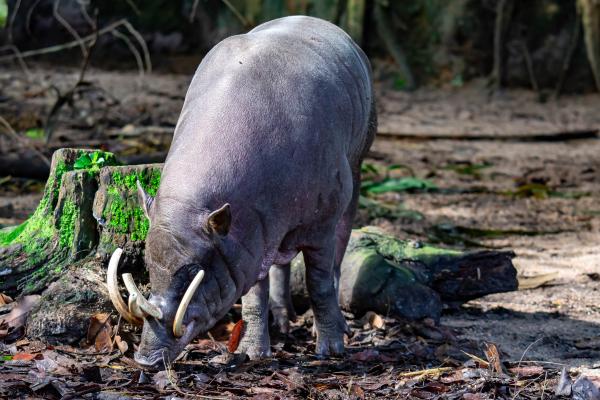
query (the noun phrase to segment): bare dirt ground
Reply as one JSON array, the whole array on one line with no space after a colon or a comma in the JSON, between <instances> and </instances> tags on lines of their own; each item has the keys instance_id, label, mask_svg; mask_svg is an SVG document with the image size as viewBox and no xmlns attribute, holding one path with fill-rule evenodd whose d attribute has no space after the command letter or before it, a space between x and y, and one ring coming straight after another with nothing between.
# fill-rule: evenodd
<instances>
[{"instance_id":1,"label":"bare dirt ground","mask_svg":"<svg viewBox=\"0 0 600 400\"><path fill-rule=\"evenodd\" d=\"M481 229L528 232L532 235L506 233L500 238L477 241L489 246L513 249L518 254L514 261L520 275L558 274L551 286L512 293L491 295L469 303L460 311L447 314L441 322L447 326L457 328L461 337L497 343L510 359L520 359L526 350L525 359L550 361L575 366L595 366L600 360L600 351L594 338L598 337L600 318L599 310L600 225L598 199L600 192L600 142L597 138L574 140L531 139L527 136L598 129L600 125L595 110L600 104L598 96L565 97L556 102L539 104L532 93L516 91L501 94L496 100L487 98L484 91L468 90L418 93L411 95L393 93L391 97L406 105L400 113L385 111L396 107L386 94L381 95L381 125L389 134L377 140L372 149L381 162L407 164L421 177L428 177L447 193L404 195L397 197L408 209L417 210L424 215L419 222L382 222L387 230L399 236L411 236L406 230L423 232L427 237L428 227L441 224ZM515 195L518 189L536 183L553 192L539 196ZM414 137L437 135L437 140L394 140L394 133L408 134L412 128ZM487 164L475 174L460 173L447 166ZM460 116L466 112L468 116L467 124ZM433 114L433 123L427 116Z\"/></svg>"},{"instance_id":2,"label":"bare dirt ground","mask_svg":"<svg viewBox=\"0 0 600 400\"><path fill-rule=\"evenodd\" d=\"M600 365L600 191L600 141L595 133L600 127L600 95L566 96L540 104L535 93L513 90L490 96L477 82L461 89L423 89L413 93L399 93L378 85L380 132L367 161L383 168L396 163L407 167L394 172L430 180L440 189L434 192L386 194L383 201L406 212L398 217L370 217L366 209L361 211L356 225L375 224L400 237L430 240L465 248L477 245L514 250L517 255L514 261L521 277L555 273L547 286L488 296L447 311L442 318L442 329L448 328L457 338L449 350L439 344L425 356L424 350L414 350L420 339L419 329L396 328L412 339L403 349L412 355L412 365L421 368L443 365L444 358L459 359L462 351L482 353L486 343L496 343L504 361L537 361L557 367L583 367L588 375L595 375ZM123 156L165 153L190 76L156 75L139 81L134 73L90 71L88 79L111 96L83 95L74 109L61 112L60 121L48 148L80 146L102 147ZM76 79L77 70L47 71L35 69L28 84L17 70L0 73L4 99L0 104L0 114L19 130L29 129L32 121L42 121L54 102L50 84L65 89ZM35 207L41 185L12 178L0 184L0 227L21 222ZM344 367L363 356L354 356L336 366L348 395L362 396L352 391L352 379L343 373ZM363 333L353 340L354 345L377 343L377 336ZM385 359L374 357L379 369L362 371L368 377L385 370ZM2 154L22 145L0 137ZM377 382L364 378L361 391L378 390ZM293 346L285 349L288 358L301 349ZM319 363L310 361L318 379ZM94 125L93 136L84 132ZM287 365L285 357L278 365ZM310 391L308 397L319 397ZM198 375L200 379L216 379Z\"/></svg>"}]
</instances>

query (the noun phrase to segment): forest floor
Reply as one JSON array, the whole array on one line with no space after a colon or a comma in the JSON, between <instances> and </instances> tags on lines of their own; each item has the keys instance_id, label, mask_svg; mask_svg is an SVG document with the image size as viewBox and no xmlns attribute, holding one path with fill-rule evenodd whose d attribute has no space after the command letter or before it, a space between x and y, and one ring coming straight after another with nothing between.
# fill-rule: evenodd
<instances>
[{"instance_id":1,"label":"forest floor","mask_svg":"<svg viewBox=\"0 0 600 400\"><path fill-rule=\"evenodd\" d=\"M181 381L174 386L165 374L152 377L136 374L127 357L86 354L78 358L85 374L97 374L89 367L101 365L96 379L79 379L80 387L48 382L32 394L42 397L49 393L85 398L125 398L117 395L157 396L156 387L183 397L191 387L205 395L329 397L335 398L384 396L426 398L540 398L540 393L553 394L563 365L574 375L600 376L600 142L596 131L600 126L600 95L566 96L541 103L534 92L512 90L490 95L478 81L462 88L424 89L408 94L377 85L380 132L366 161L381 171L392 165L401 165L389 174L428 180L438 188L434 191L385 194L378 200L387 207L385 212L361 209L356 225L374 224L401 238L421 239L459 248L488 247L515 250L514 262L520 276L538 277L546 284L527 290L488 296L445 311L439 328L426 322L412 324L386 319L386 329L377 329L356 319L351 322L357 333L349 342L350 353L342 360L324 361L310 356L310 324L302 317L291 335L296 341L283 340L275 360L237 365L235 361L214 361L223 345L200 339L176 369ZM0 134L0 155L22 151L28 146L36 146L48 155L58 147L102 147L130 161L160 160L166 152L190 76L154 74L141 80L135 73L92 70L86 75L92 89L75 96L73 107L65 106L56 115L56 128L47 145L35 135L17 142ZM17 69L0 72L0 114L20 133L44 122L56 99L52 85L64 94L77 79L77 69L33 69L28 82ZM0 227L20 223L36 207L44 183L24 178L3 178L0 172ZM507 375L485 375L485 363L462 352L484 358L486 344L496 344ZM115 375L113 391L100 396L94 382L107 381L107 371ZM11 360L0 372L8 381L23 372ZM80 350L46 347L67 363ZM451 368L409 376L402 373L436 367ZM29 372L24 384L30 391L36 377ZM23 349L30 351L31 342L20 342Z\"/></svg>"}]
</instances>

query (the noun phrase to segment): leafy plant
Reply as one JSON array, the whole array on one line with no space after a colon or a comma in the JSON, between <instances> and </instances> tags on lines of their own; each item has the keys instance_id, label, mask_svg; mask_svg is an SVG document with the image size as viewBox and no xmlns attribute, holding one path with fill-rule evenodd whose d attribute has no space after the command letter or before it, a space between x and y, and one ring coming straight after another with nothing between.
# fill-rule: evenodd
<instances>
[{"instance_id":1,"label":"leafy plant","mask_svg":"<svg viewBox=\"0 0 600 400\"><path fill-rule=\"evenodd\" d=\"M4 28L6 24L8 13L8 8L6 0L0 0L0 28Z\"/></svg>"},{"instance_id":2,"label":"leafy plant","mask_svg":"<svg viewBox=\"0 0 600 400\"><path fill-rule=\"evenodd\" d=\"M368 194L380 194L388 192L424 191L436 190L438 189L435 184L428 180L412 177L405 177L401 178L387 178L379 182L373 182L365 181L361 186L361 190Z\"/></svg>"},{"instance_id":3,"label":"leafy plant","mask_svg":"<svg viewBox=\"0 0 600 400\"><path fill-rule=\"evenodd\" d=\"M90 154L86 153L81 155L74 163L74 169L79 170L83 169L88 170L93 173L98 172L100 168L105 165L106 160L103 156L103 152L97 151Z\"/></svg>"},{"instance_id":4,"label":"leafy plant","mask_svg":"<svg viewBox=\"0 0 600 400\"><path fill-rule=\"evenodd\" d=\"M45 131L41 128L33 128L26 130L25 133L24 133L26 137L37 140L43 139L45 136Z\"/></svg>"}]
</instances>

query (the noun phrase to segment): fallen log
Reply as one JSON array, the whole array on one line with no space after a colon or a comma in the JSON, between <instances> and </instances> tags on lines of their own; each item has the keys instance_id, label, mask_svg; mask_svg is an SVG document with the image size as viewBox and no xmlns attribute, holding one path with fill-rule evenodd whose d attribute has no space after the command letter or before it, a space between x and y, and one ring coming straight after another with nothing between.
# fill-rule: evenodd
<instances>
[{"instance_id":1,"label":"fallen log","mask_svg":"<svg viewBox=\"0 0 600 400\"><path fill-rule=\"evenodd\" d=\"M343 309L361 315L370 310L385 315L413 320L425 318L439 319L444 305L457 305L488 294L516 290L518 286L516 270L511 261L515 254L511 251L483 251L463 252L431 246L417 241L404 241L385 234L375 227L366 227L353 232L341 266L341 274L339 286L339 301ZM299 256L292 263L292 297L295 308L308 309L308 295L304 281L304 264Z\"/></svg>"},{"instance_id":2,"label":"fallen log","mask_svg":"<svg viewBox=\"0 0 600 400\"><path fill-rule=\"evenodd\" d=\"M113 312L105 283L107 259L117 246L124 249L126 271L135 274L138 282L148 281L143 262L144 242L149 225L138 202L136 183L138 179L148 193L155 194L159 184L162 164L119 166L111 153L87 150L62 149L55 152L49 177L42 200L33 215L21 225L0 230L0 291L16 297L39 292L42 298L30 315L27 327L27 335L51 342L75 343L85 336L89 317L98 312ZM386 315L411 319L432 318L437 320L445 303L459 303L490 293L517 289L516 272L511 262L512 252L483 251L468 253L426 245L419 242L401 241L370 227L354 231L343 263L340 284L340 302L346 310L359 314L372 310ZM297 257L292 266L292 287L295 307L301 310L309 305L305 289L302 257Z\"/></svg>"}]
</instances>

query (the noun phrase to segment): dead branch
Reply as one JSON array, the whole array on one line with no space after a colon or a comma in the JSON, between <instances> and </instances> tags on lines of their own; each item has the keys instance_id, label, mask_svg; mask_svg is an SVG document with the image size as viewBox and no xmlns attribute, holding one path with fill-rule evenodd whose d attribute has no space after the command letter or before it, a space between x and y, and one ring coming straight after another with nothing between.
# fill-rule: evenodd
<instances>
[{"instance_id":1,"label":"dead branch","mask_svg":"<svg viewBox=\"0 0 600 400\"><path fill-rule=\"evenodd\" d=\"M73 36L80 47L84 59L88 57L88 51L85 44L75 29L71 26L67 20L62 17L58 11L60 4L60 0L55 0L53 7L53 15L58 22L68 31L71 36Z\"/></svg>"},{"instance_id":2,"label":"dead branch","mask_svg":"<svg viewBox=\"0 0 600 400\"><path fill-rule=\"evenodd\" d=\"M399 71L406 82L406 88L410 90L415 88L416 84L415 80L409 65L404 51L396 39L386 14L381 3L376 0L374 14L376 22L376 26L379 36L384 42L388 50L398 65Z\"/></svg>"},{"instance_id":3,"label":"dead branch","mask_svg":"<svg viewBox=\"0 0 600 400\"><path fill-rule=\"evenodd\" d=\"M31 76L30 72L21 54L21 53L16 46L12 44L10 44L0 47L0 51L7 50L13 52L13 53L15 57L18 61L19 66L20 66L28 80L30 80Z\"/></svg>"},{"instance_id":4,"label":"dead branch","mask_svg":"<svg viewBox=\"0 0 600 400\"><path fill-rule=\"evenodd\" d=\"M498 0L496 7L496 16L494 36L493 68L490 76L489 83L497 91L502 85L503 73L504 75L503 66L504 38L506 30L510 22L513 6L514 5L512 0Z\"/></svg>"},{"instance_id":5,"label":"dead branch","mask_svg":"<svg viewBox=\"0 0 600 400\"><path fill-rule=\"evenodd\" d=\"M250 24L246 18L233 6L229 0L221 0L240 22L243 26L247 28L250 27Z\"/></svg>"},{"instance_id":6,"label":"dead branch","mask_svg":"<svg viewBox=\"0 0 600 400\"><path fill-rule=\"evenodd\" d=\"M38 49L21 52L20 56L24 59L31 57L54 53L80 46L78 40L65 43ZM126 19L121 19L98 30L97 35L100 36L111 32L119 27L128 25L135 31ZM83 43L90 43L96 39L96 32L89 35L82 38ZM0 56L0 62L10 61L16 58L14 55ZM143 38L137 33L138 36L143 42ZM147 49L144 41L144 48Z\"/></svg>"},{"instance_id":7,"label":"dead branch","mask_svg":"<svg viewBox=\"0 0 600 400\"><path fill-rule=\"evenodd\" d=\"M567 53L564 59L557 84L554 93L554 98L558 98L561 92L568 72L570 68L573 57L578 45L579 41L580 34L582 26L582 19L580 15L578 10L575 23L572 34L571 34L569 46L567 50Z\"/></svg>"},{"instance_id":8,"label":"dead branch","mask_svg":"<svg viewBox=\"0 0 600 400\"><path fill-rule=\"evenodd\" d=\"M132 42L126 35L121 33L117 28L110 33L115 37L123 41L129 49L134 56L138 68L140 80L144 77L144 63L142 59L141 54Z\"/></svg>"},{"instance_id":9,"label":"dead branch","mask_svg":"<svg viewBox=\"0 0 600 400\"><path fill-rule=\"evenodd\" d=\"M45 127L46 143L49 142L54 131L58 114L61 108L66 104L73 104L73 97L79 87L84 84L84 78L89 64L93 49L94 49L98 38L98 30L95 28L95 36L93 40L86 49L82 52L84 55L78 79L75 83L66 93L62 94L61 95L57 88L58 96L46 120ZM97 21L98 15L98 13L96 9L95 15ZM97 22L92 25L97 26Z\"/></svg>"},{"instance_id":10,"label":"dead branch","mask_svg":"<svg viewBox=\"0 0 600 400\"><path fill-rule=\"evenodd\" d=\"M22 0L17 0L15 3L14 9L12 13L9 21L8 30L8 43L13 43L13 27L16 16L20 7L21 1Z\"/></svg>"},{"instance_id":11,"label":"dead branch","mask_svg":"<svg viewBox=\"0 0 600 400\"><path fill-rule=\"evenodd\" d=\"M535 75L535 71L534 71L532 58L526 43L523 39L520 43L521 50L524 58L529 77L532 88L535 92L539 93L539 86L536 79Z\"/></svg>"},{"instance_id":12,"label":"dead branch","mask_svg":"<svg viewBox=\"0 0 600 400\"><path fill-rule=\"evenodd\" d=\"M0 115L0 124L5 128L4 132L5 132L10 136L17 142L19 142L23 144L25 148L31 149L36 155L39 158L48 166L50 166L50 162L46 156L37 149L33 143L32 143L26 138L17 134L17 133L8 122Z\"/></svg>"},{"instance_id":13,"label":"dead branch","mask_svg":"<svg viewBox=\"0 0 600 400\"><path fill-rule=\"evenodd\" d=\"M190 23L193 22L197 12L197 8L199 3L199 0L194 0L190 13L188 18Z\"/></svg>"}]
</instances>

